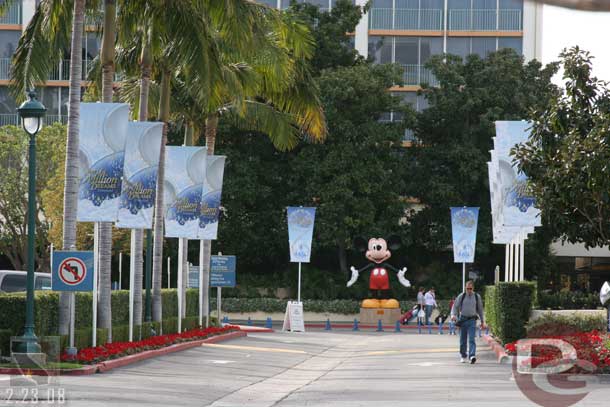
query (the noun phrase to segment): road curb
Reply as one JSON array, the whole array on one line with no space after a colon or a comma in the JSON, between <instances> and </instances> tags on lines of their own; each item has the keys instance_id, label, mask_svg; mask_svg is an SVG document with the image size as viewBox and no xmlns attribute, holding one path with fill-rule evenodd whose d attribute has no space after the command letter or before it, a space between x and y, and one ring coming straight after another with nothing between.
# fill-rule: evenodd
<instances>
[{"instance_id":1,"label":"road curb","mask_svg":"<svg viewBox=\"0 0 610 407\"><path fill-rule=\"evenodd\" d=\"M509 362L509 356L506 352L503 346L497 342L494 338L487 334L483 335L484 341L490 346L495 353L497 357L497 362L500 363Z\"/></svg>"},{"instance_id":2,"label":"road curb","mask_svg":"<svg viewBox=\"0 0 610 407\"><path fill-rule=\"evenodd\" d=\"M157 349L141 352L137 354L127 356L99 363L97 369L99 373L103 373L119 367L123 367L147 359L197 347L205 343L215 343L235 338L247 336L247 333L242 331L237 331L226 334L213 336L205 339L180 343Z\"/></svg>"},{"instance_id":3,"label":"road curb","mask_svg":"<svg viewBox=\"0 0 610 407\"><path fill-rule=\"evenodd\" d=\"M15 375L29 374L35 376L81 376L107 372L115 368L126 366L140 361L163 355L197 347L205 343L215 343L235 338L247 336L247 333L243 331L238 331L225 334L217 335L204 339L189 342L185 342L172 345L163 348L150 350L131 355L129 355L92 365L88 365L78 369L58 370L29 369L9 368L0 368L0 374Z\"/></svg>"}]
</instances>

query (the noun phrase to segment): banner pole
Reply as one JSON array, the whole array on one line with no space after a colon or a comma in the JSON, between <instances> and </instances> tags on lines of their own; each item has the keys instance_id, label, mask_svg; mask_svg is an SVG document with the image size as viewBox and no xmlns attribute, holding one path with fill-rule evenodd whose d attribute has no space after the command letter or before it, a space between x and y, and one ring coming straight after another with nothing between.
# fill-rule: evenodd
<instances>
[{"instance_id":1,"label":"banner pole","mask_svg":"<svg viewBox=\"0 0 610 407\"><path fill-rule=\"evenodd\" d=\"M222 299L221 290L221 286L217 287L217 311L218 315L217 319L220 326L221 324L221 297Z\"/></svg>"},{"instance_id":2,"label":"banner pole","mask_svg":"<svg viewBox=\"0 0 610 407\"><path fill-rule=\"evenodd\" d=\"M182 279L183 265L183 247L184 243L182 238L179 238L178 259L178 264L177 287L178 309L178 324L177 322L178 329L178 333L182 332L181 328L182 326L181 322L182 318L182 283L183 277Z\"/></svg>"},{"instance_id":3,"label":"banner pole","mask_svg":"<svg viewBox=\"0 0 610 407\"><path fill-rule=\"evenodd\" d=\"M301 303L301 262L299 262L298 265L298 297L297 302Z\"/></svg>"},{"instance_id":4,"label":"banner pole","mask_svg":"<svg viewBox=\"0 0 610 407\"><path fill-rule=\"evenodd\" d=\"M524 250L525 240L523 239L521 240L520 253L520 281L524 281L525 280L524 275Z\"/></svg>"},{"instance_id":5,"label":"banner pole","mask_svg":"<svg viewBox=\"0 0 610 407\"><path fill-rule=\"evenodd\" d=\"M462 292L465 292L465 262L463 262L462 265L463 265L462 270Z\"/></svg>"},{"instance_id":6,"label":"banner pole","mask_svg":"<svg viewBox=\"0 0 610 407\"><path fill-rule=\"evenodd\" d=\"M122 290L122 252L120 252L119 255L119 290Z\"/></svg>"},{"instance_id":7,"label":"banner pole","mask_svg":"<svg viewBox=\"0 0 610 407\"><path fill-rule=\"evenodd\" d=\"M203 240L200 240L199 251L199 309L199 327L203 326L203 306L204 296L203 271L204 245ZM207 294L206 297L207 299Z\"/></svg>"},{"instance_id":8,"label":"banner pole","mask_svg":"<svg viewBox=\"0 0 610 407\"><path fill-rule=\"evenodd\" d=\"M509 281L509 245L507 244L505 244L505 256L504 281L507 282Z\"/></svg>"},{"instance_id":9,"label":"banner pole","mask_svg":"<svg viewBox=\"0 0 610 407\"><path fill-rule=\"evenodd\" d=\"M98 281L99 259L99 222L94 222L94 267L93 280L92 303L92 347L96 347L97 335L97 301Z\"/></svg>"},{"instance_id":10,"label":"banner pole","mask_svg":"<svg viewBox=\"0 0 610 407\"><path fill-rule=\"evenodd\" d=\"M171 288L170 279L171 262L171 258L169 255L167 258L167 287L168 289Z\"/></svg>"},{"instance_id":11,"label":"banner pole","mask_svg":"<svg viewBox=\"0 0 610 407\"><path fill-rule=\"evenodd\" d=\"M135 273L136 247L136 230L132 228L131 233L130 260L129 292L129 342L133 341L133 335L134 313L134 302L135 280Z\"/></svg>"}]
</instances>

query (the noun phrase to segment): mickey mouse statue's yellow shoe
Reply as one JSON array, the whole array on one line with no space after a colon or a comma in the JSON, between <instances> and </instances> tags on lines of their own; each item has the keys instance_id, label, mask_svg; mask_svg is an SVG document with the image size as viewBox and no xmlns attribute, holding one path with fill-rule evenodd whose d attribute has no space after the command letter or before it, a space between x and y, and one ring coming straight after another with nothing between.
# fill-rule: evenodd
<instances>
[{"instance_id":1,"label":"mickey mouse statue's yellow shoe","mask_svg":"<svg viewBox=\"0 0 610 407\"><path fill-rule=\"evenodd\" d=\"M389 309L395 309L400 307L400 306L399 302L395 299L388 299L386 300L380 300L380 308Z\"/></svg>"},{"instance_id":2,"label":"mickey mouse statue's yellow shoe","mask_svg":"<svg viewBox=\"0 0 610 407\"><path fill-rule=\"evenodd\" d=\"M361 307L364 308L381 308L380 301L381 300L373 299L366 299L362 301Z\"/></svg>"}]
</instances>

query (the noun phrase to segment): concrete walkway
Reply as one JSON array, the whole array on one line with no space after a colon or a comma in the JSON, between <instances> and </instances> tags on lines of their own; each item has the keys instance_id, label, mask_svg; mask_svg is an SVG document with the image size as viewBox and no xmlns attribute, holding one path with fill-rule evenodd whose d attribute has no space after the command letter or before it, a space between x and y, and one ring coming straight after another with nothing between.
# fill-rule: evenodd
<instances>
[{"instance_id":1,"label":"concrete walkway","mask_svg":"<svg viewBox=\"0 0 610 407\"><path fill-rule=\"evenodd\" d=\"M261 406L365 406L370 407L385 406L531 406L535 404L527 399L515 384L510 365L497 365L493 353L479 340L478 362L474 365L459 363L457 337L449 335L363 331L318 331L302 333L256 333L244 338L208 345L142 362L107 373L82 377L61 377L58 385L65 393L67 406L212 406L216 407ZM610 391L608 388L590 393L578 406L606 406ZM0 383L0 399L8 383Z\"/></svg>"}]
</instances>

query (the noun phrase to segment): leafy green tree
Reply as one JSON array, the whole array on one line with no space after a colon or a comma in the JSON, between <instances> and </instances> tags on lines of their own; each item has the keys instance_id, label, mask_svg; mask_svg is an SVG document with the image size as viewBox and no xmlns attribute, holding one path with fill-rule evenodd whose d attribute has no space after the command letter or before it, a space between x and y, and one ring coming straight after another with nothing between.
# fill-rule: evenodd
<instances>
[{"instance_id":1,"label":"leafy green tree","mask_svg":"<svg viewBox=\"0 0 610 407\"><path fill-rule=\"evenodd\" d=\"M434 256L447 251L451 244L450 206L480 206L477 241L477 263L490 271L495 265L493 256L485 258L492 252L491 221L487 164L490 159L489 151L493 148L492 138L495 134L494 121L499 120L518 120L527 118L531 109L541 109L557 94L557 88L550 81L557 68L557 64L550 64L544 67L536 60L524 64L523 58L510 49L503 49L483 59L471 54L465 61L455 56L448 56L445 62L441 56L432 58L429 65L439 81L439 87L424 88L423 92L429 102L429 108L419 113L414 129L416 137L422 142L416 147L408 151L404 177L409 180L406 195L418 198L422 206L421 210L411 214L410 220L413 231L413 247L421 256L426 252Z\"/></svg>"},{"instance_id":2,"label":"leafy green tree","mask_svg":"<svg viewBox=\"0 0 610 407\"><path fill-rule=\"evenodd\" d=\"M362 61L362 57L358 54L353 45L354 36L349 34L354 32L356 27L362 16L363 8L355 5L349 0L338 0L329 12L320 10L317 6L307 3L293 3L288 13L293 15L300 20L306 23L310 28L316 43L316 49L311 62L313 73L317 76L321 70L331 68L343 66L352 66Z\"/></svg>"},{"instance_id":3,"label":"leafy green tree","mask_svg":"<svg viewBox=\"0 0 610 407\"><path fill-rule=\"evenodd\" d=\"M0 163L2 163L3 175L0 185L0 252L6 256L16 270L25 270L27 262L27 242L28 164L27 158L29 140L22 128L11 126L0 127ZM49 203L41 194L48 186L52 178L57 174L63 172L63 148L56 148L64 143L65 131L65 126L55 125L48 127L44 127L37 137L37 164L36 185L38 212L36 219L36 257L35 261L37 270L49 271L49 253L47 241L51 220L46 214L45 208Z\"/></svg>"},{"instance_id":4,"label":"leafy green tree","mask_svg":"<svg viewBox=\"0 0 610 407\"><path fill-rule=\"evenodd\" d=\"M610 138L610 90L607 84L592 75L592 55L575 47L564 51L560 55L564 69L565 91L552 97L548 104L534 111L531 117L533 126L529 141L513 150L521 168L529 177L529 184L541 210L543 219L553 235L573 243L580 242L589 247L608 245L610 241Z\"/></svg>"},{"instance_id":5,"label":"leafy green tree","mask_svg":"<svg viewBox=\"0 0 610 407\"><path fill-rule=\"evenodd\" d=\"M357 66L324 70L318 80L329 131L325 145L304 145L291 164L291 174L289 181L293 192L290 196L294 205L316 206L316 244L324 247L335 248L341 270L347 271L346 252L355 236L384 236L398 229L398 221L403 215L403 206L399 198L402 180L398 177L400 162L400 147L405 128L410 124L411 110L400 106L400 100L387 91L390 86L401 81L401 69L393 65L376 65L365 63ZM407 113L403 122L384 122L380 120L385 112L393 111Z\"/></svg>"}]
</instances>

